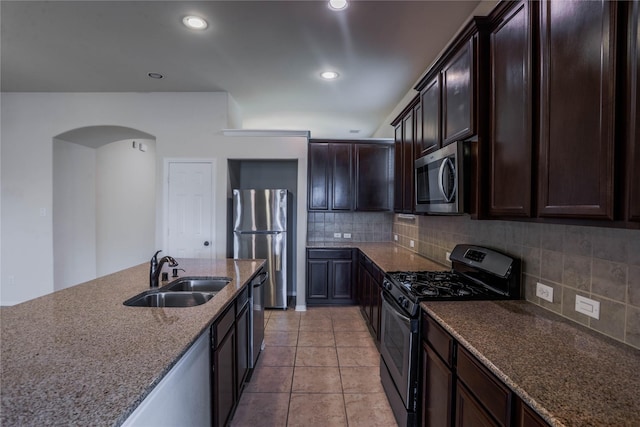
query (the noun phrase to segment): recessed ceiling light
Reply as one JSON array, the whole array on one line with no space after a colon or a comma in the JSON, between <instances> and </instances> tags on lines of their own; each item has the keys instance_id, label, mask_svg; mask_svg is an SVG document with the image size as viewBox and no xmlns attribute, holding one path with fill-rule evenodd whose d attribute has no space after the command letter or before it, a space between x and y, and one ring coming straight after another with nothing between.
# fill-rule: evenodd
<instances>
[{"instance_id":1,"label":"recessed ceiling light","mask_svg":"<svg viewBox=\"0 0 640 427\"><path fill-rule=\"evenodd\" d=\"M347 0L329 0L328 5L330 9L335 10L343 10L347 8L348 4Z\"/></svg>"},{"instance_id":2,"label":"recessed ceiling light","mask_svg":"<svg viewBox=\"0 0 640 427\"><path fill-rule=\"evenodd\" d=\"M183 19L183 24L189 28L199 30L203 30L207 28L208 24L206 20L200 17L191 15L192 16L185 16Z\"/></svg>"},{"instance_id":3,"label":"recessed ceiling light","mask_svg":"<svg viewBox=\"0 0 640 427\"><path fill-rule=\"evenodd\" d=\"M325 71L320 74L320 75L323 79L328 80L333 80L338 78L339 76L340 75L336 72L334 71Z\"/></svg>"},{"instance_id":4,"label":"recessed ceiling light","mask_svg":"<svg viewBox=\"0 0 640 427\"><path fill-rule=\"evenodd\" d=\"M153 72L149 72L151 73L148 73L148 77L155 79L162 79L164 76L162 74Z\"/></svg>"}]
</instances>

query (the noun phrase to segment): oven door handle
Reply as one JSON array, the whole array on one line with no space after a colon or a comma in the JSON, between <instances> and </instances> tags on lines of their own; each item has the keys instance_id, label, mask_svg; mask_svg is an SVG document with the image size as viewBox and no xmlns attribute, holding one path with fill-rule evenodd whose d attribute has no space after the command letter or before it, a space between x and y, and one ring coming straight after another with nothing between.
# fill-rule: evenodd
<instances>
[{"instance_id":1,"label":"oven door handle","mask_svg":"<svg viewBox=\"0 0 640 427\"><path fill-rule=\"evenodd\" d=\"M398 317L405 322L405 323L410 324L411 320L410 318L401 314L401 310L402 310L396 302L388 296L388 294L384 292L382 292L382 296L385 302L390 306L393 311L393 314L397 317Z\"/></svg>"}]
</instances>

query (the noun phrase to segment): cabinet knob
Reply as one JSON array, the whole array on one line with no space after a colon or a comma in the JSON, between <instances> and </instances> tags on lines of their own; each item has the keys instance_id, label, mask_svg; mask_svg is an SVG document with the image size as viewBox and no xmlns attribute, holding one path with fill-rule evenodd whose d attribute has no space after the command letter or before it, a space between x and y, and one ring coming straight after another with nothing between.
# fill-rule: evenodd
<instances>
[{"instance_id":1,"label":"cabinet knob","mask_svg":"<svg viewBox=\"0 0 640 427\"><path fill-rule=\"evenodd\" d=\"M204 244L204 246L209 246L210 242L209 244L209 241L205 241Z\"/></svg>"}]
</instances>

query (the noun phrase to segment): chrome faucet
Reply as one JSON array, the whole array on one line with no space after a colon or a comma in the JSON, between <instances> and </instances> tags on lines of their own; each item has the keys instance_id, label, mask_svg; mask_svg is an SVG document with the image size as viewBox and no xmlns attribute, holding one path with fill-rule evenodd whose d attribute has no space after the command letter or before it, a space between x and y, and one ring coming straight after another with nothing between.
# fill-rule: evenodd
<instances>
[{"instance_id":1,"label":"chrome faucet","mask_svg":"<svg viewBox=\"0 0 640 427\"><path fill-rule=\"evenodd\" d=\"M168 263L170 267L174 267L178 266L178 262L174 258L170 256L165 256L158 260L157 255L162 251L160 250L155 253L151 259L150 264L150 288L158 288L159 278L164 263Z\"/></svg>"}]
</instances>

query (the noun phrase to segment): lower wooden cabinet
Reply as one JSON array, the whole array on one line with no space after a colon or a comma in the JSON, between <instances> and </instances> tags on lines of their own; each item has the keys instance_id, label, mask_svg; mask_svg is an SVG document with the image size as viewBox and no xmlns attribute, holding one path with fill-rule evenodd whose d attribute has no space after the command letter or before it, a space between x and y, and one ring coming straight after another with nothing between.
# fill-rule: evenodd
<instances>
[{"instance_id":1,"label":"lower wooden cabinet","mask_svg":"<svg viewBox=\"0 0 640 427\"><path fill-rule=\"evenodd\" d=\"M421 408L422 426L463 427L541 427L549 425L542 418L519 398L475 357L456 342L454 338L425 313L422 313L422 338Z\"/></svg>"},{"instance_id":2,"label":"lower wooden cabinet","mask_svg":"<svg viewBox=\"0 0 640 427\"><path fill-rule=\"evenodd\" d=\"M249 319L248 288L245 288L225 311L214 323L211 329L211 355L212 371L211 375L212 413L212 423L214 427L227 425L232 416L239 401L249 368L249 341L250 337L249 330L250 324Z\"/></svg>"},{"instance_id":3,"label":"lower wooden cabinet","mask_svg":"<svg viewBox=\"0 0 640 427\"><path fill-rule=\"evenodd\" d=\"M381 289L383 277L383 272L367 257L363 254L359 252L358 263L357 296L359 305L364 316L368 323L371 332L377 343L380 341L380 317L382 300L381 297Z\"/></svg>"},{"instance_id":4,"label":"lower wooden cabinet","mask_svg":"<svg viewBox=\"0 0 640 427\"><path fill-rule=\"evenodd\" d=\"M355 264L353 258L354 250L349 248L331 249L324 248L322 249L307 249L307 297L306 301L308 305L349 305L356 304L357 300L353 284L355 276Z\"/></svg>"}]
</instances>

